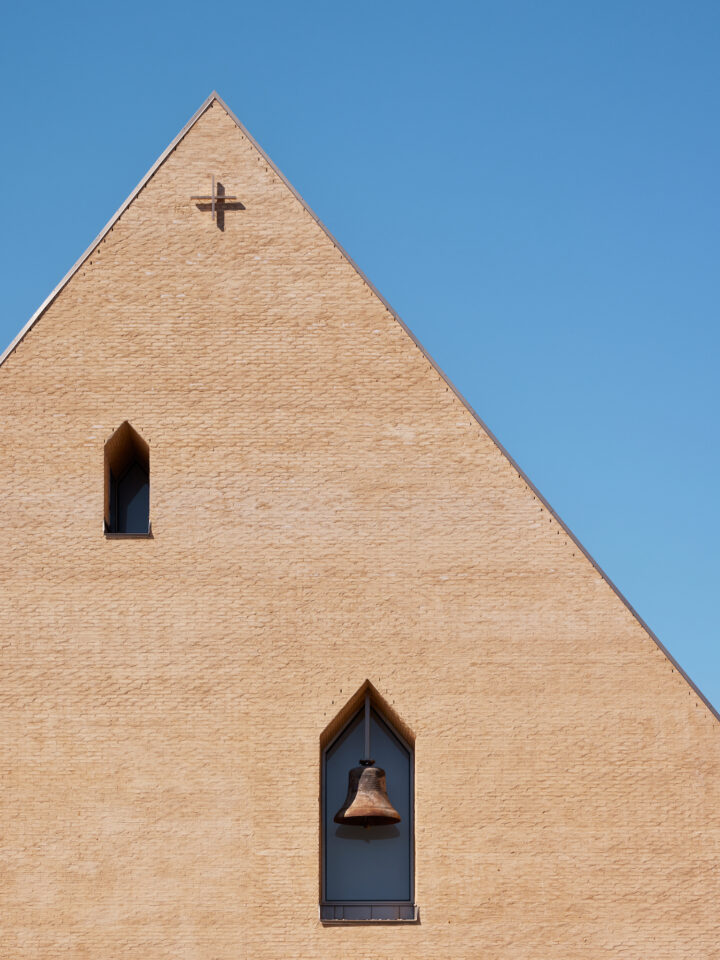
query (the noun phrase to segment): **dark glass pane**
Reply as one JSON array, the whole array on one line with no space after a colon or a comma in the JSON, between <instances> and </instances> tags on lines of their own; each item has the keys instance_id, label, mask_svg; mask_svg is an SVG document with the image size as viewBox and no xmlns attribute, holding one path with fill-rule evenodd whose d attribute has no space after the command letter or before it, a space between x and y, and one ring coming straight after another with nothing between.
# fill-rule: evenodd
<instances>
[{"instance_id":1,"label":"dark glass pane","mask_svg":"<svg viewBox=\"0 0 720 960\"><path fill-rule=\"evenodd\" d=\"M140 464L136 463L117 481L116 492L117 501L116 508L116 531L124 533L147 533L149 524L149 487L148 474Z\"/></svg>"},{"instance_id":2,"label":"dark glass pane","mask_svg":"<svg viewBox=\"0 0 720 960\"><path fill-rule=\"evenodd\" d=\"M411 804L411 758L407 750L377 714L371 711L371 755L386 772L388 796L402 818L400 823L388 826L348 826L334 823L333 817L344 802L347 791L349 770L357 765L363 755L364 743L363 716L361 712L327 752L325 775L325 857L326 880L325 895L327 900L411 900L411 845L412 841Z\"/></svg>"}]
</instances>

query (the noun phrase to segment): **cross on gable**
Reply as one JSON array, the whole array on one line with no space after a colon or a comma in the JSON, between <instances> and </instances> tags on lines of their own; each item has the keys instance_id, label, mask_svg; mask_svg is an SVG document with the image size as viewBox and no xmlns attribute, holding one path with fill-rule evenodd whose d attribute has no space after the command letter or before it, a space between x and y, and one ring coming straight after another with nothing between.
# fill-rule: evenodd
<instances>
[{"instance_id":1,"label":"cross on gable","mask_svg":"<svg viewBox=\"0 0 720 960\"><path fill-rule=\"evenodd\" d=\"M224 209L245 209L244 205L233 195L226 195L222 184L212 175L211 181L212 185L210 195L193 195L190 199L196 201L204 201L196 204L200 210L211 210L211 220L217 221L218 228L224 230Z\"/></svg>"}]
</instances>

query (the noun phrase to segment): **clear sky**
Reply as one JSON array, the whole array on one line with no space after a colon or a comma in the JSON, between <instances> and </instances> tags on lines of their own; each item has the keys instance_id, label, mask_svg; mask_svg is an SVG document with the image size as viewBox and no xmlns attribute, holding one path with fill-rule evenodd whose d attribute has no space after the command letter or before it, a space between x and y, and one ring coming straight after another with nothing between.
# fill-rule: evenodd
<instances>
[{"instance_id":1,"label":"clear sky","mask_svg":"<svg viewBox=\"0 0 720 960\"><path fill-rule=\"evenodd\" d=\"M211 90L217 90L377 286L615 583L710 699L720 708L719 552L720 276L720 3L691 0L403 2L217 2L29 3L5 4L0 46L2 216L0 220L0 342L8 344Z\"/></svg>"}]
</instances>

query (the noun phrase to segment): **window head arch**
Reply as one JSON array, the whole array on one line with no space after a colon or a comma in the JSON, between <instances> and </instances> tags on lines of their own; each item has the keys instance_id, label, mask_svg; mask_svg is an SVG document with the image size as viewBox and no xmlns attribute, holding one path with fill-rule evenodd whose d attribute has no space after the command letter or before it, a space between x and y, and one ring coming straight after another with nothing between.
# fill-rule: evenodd
<instances>
[{"instance_id":1,"label":"window head arch","mask_svg":"<svg viewBox=\"0 0 720 960\"><path fill-rule=\"evenodd\" d=\"M105 530L110 533L145 535L149 534L149 445L126 420L105 443Z\"/></svg>"}]
</instances>

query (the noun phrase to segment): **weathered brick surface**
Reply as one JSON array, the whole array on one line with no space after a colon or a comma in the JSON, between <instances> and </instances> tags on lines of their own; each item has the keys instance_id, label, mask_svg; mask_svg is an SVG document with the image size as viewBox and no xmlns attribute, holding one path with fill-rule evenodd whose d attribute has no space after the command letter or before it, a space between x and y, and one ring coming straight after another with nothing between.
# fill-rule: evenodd
<instances>
[{"instance_id":1,"label":"weathered brick surface","mask_svg":"<svg viewBox=\"0 0 720 960\"><path fill-rule=\"evenodd\" d=\"M720 747L718 723L408 337L217 102L194 126L0 370L0 581L2 828L0 957L96 960L381 960L719 957ZM416 896L422 920L417 926L322 927L318 920L318 743L323 727L367 677L416 734ZM152 540L108 540L103 537L103 442L125 418L150 442ZM187 198L205 190L213 171L247 208L228 213L221 233Z\"/></svg>"}]
</instances>

